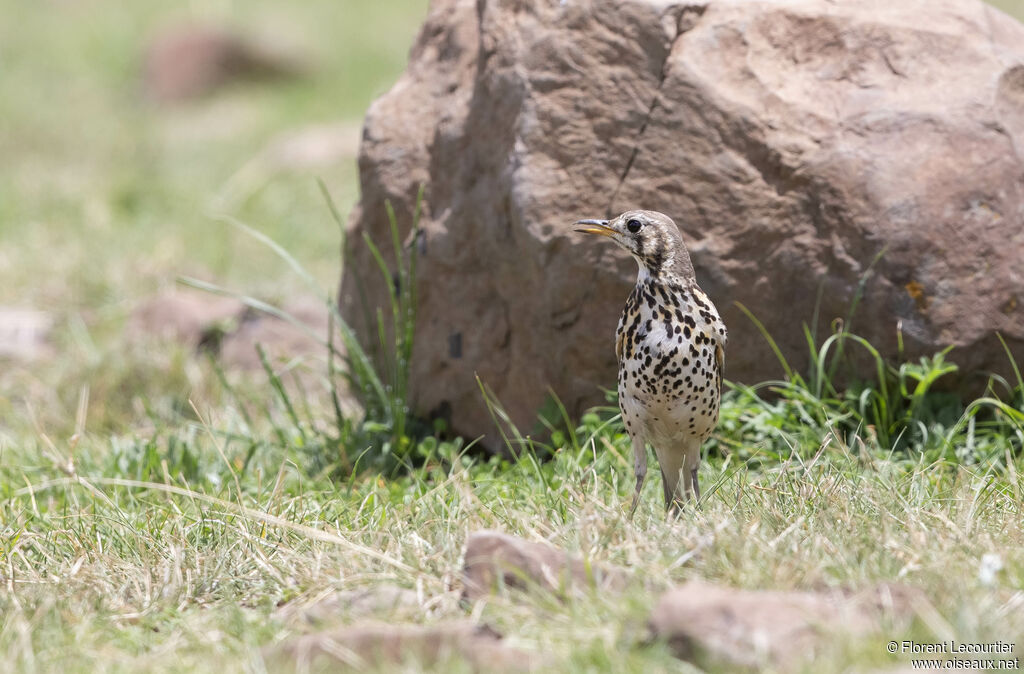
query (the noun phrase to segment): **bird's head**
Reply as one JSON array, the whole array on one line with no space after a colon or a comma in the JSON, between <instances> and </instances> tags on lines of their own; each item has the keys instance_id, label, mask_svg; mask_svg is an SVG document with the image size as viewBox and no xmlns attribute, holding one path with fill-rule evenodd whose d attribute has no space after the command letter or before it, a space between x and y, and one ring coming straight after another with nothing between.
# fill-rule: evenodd
<instances>
[{"instance_id":1,"label":"bird's head","mask_svg":"<svg viewBox=\"0 0 1024 674\"><path fill-rule=\"evenodd\" d=\"M656 211L630 210L611 220L586 219L577 221L573 226L574 231L610 237L614 242L632 254L640 266L641 274L645 272L653 278L661 278L671 275L679 276L682 280L693 280L694 274L688 251L677 226L671 218Z\"/></svg>"}]
</instances>

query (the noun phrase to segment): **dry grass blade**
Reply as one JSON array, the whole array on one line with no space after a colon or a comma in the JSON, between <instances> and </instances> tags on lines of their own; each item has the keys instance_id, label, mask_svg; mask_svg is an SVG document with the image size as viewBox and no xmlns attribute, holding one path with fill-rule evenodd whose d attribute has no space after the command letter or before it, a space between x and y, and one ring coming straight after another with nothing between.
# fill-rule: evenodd
<instances>
[{"instance_id":1,"label":"dry grass blade","mask_svg":"<svg viewBox=\"0 0 1024 674\"><path fill-rule=\"evenodd\" d=\"M295 522L236 503L173 485L118 478L107 478L99 477L88 480L81 478L60 478L46 481L18 489L14 492L15 496L35 495L42 491L59 487L83 486L112 504L107 496L101 492L95 492L94 484L129 488L144 489L187 497L192 500L215 505L253 520L298 533L310 539L339 546L356 554L378 560L395 569L414 576L436 580L414 568L376 550L358 544L336 534Z\"/></svg>"}]
</instances>

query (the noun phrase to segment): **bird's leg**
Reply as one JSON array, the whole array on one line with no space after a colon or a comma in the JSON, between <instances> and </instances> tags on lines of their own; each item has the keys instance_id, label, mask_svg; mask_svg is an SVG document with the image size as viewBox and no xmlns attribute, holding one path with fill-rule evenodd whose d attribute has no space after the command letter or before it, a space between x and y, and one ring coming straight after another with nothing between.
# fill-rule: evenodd
<instances>
[{"instance_id":1,"label":"bird's leg","mask_svg":"<svg viewBox=\"0 0 1024 674\"><path fill-rule=\"evenodd\" d=\"M664 493L667 513L670 518L681 514L687 502L692 499L696 502L700 497L700 493L697 478L697 471L700 458L699 447L695 452L692 446L674 447L674 451L660 453L658 457L662 469Z\"/></svg>"},{"instance_id":2,"label":"bird's leg","mask_svg":"<svg viewBox=\"0 0 1024 674\"><path fill-rule=\"evenodd\" d=\"M685 471L688 466L684 465L685 454L676 447L663 443L655 446L655 448L662 476L662 483L666 510L669 516L678 515L686 501L690 498L689 490L690 482L685 476Z\"/></svg>"},{"instance_id":3,"label":"bird's leg","mask_svg":"<svg viewBox=\"0 0 1024 674\"><path fill-rule=\"evenodd\" d=\"M680 475L677 479L674 488L669 480L664 479L665 474L663 471L663 484L665 492L666 514L668 518L672 519L681 515L686 502L692 497L689 490L690 483L684 476Z\"/></svg>"},{"instance_id":4,"label":"bird's leg","mask_svg":"<svg viewBox=\"0 0 1024 674\"><path fill-rule=\"evenodd\" d=\"M681 515L684 507L684 502L677 497L668 497L666 508L666 514L667 518L672 519Z\"/></svg>"},{"instance_id":5,"label":"bird's leg","mask_svg":"<svg viewBox=\"0 0 1024 674\"><path fill-rule=\"evenodd\" d=\"M638 438L634 438L632 443L634 454L634 468L636 480L635 491L630 511L630 518L631 520L638 505L644 480L647 472L647 452L645 443Z\"/></svg>"}]
</instances>

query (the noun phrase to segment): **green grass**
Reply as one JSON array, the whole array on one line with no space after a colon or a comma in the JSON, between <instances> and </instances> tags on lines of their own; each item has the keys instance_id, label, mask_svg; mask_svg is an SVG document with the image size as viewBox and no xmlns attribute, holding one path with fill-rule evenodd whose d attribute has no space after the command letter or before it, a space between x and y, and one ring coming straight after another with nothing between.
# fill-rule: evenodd
<instances>
[{"instance_id":1,"label":"green grass","mask_svg":"<svg viewBox=\"0 0 1024 674\"><path fill-rule=\"evenodd\" d=\"M1019 20L1024 16L1024 1L1020 0L989 0L988 4L990 4L1015 17Z\"/></svg>"},{"instance_id":2,"label":"green grass","mask_svg":"<svg viewBox=\"0 0 1024 674\"><path fill-rule=\"evenodd\" d=\"M349 120L355 137L367 104L388 88L403 66L411 39L425 11L426 0L395 0L391 2L316 0L293 5L261 0L242 5L201 3L191 8L156 1L125 4L107 0L82 4L25 3L3 0L0 11L13 19L0 24L0 129L0 151L10 178L0 182L0 236L4 242L0 278L0 304L20 302L59 310L117 310L122 301L166 284L179 273L190 272L270 289L282 274L267 270L256 249L210 221L210 212L224 209L255 224L298 253L325 284L337 275L337 231L323 213L314 177L324 177L346 212L356 198L354 156L323 169L260 175L240 193L231 190L240 171L278 134L305 126ZM202 19L266 35L298 52L312 65L308 77L278 85L238 85L210 98L175 106L155 106L142 99L140 82L141 56L147 41L161 26ZM46 259L45 274L36 264Z\"/></svg>"},{"instance_id":3,"label":"green grass","mask_svg":"<svg viewBox=\"0 0 1024 674\"><path fill-rule=\"evenodd\" d=\"M701 508L667 523L652 479L635 520L627 516L632 490L630 443L613 408L597 408L541 445L510 432L509 443L525 452L519 461L472 458L455 442L404 435L396 446L393 410L381 408L358 423L380 426L380 435L343 434L354 417L331 416L328 397L300 393L267 368L275 394L259 406L243 402L191 410L196 421L158 424L150 433L116 436L84 432L86 412L79 413L76 435L5 445L0 470L0 564L8 592L0 598L0 646L17 669L48 671L263 671L262 649L312 629L287 617L329 591L397 586L417 591L421 606L354 616L340 609L337 624L370 619L428 624L474 616L506 634L510 644L545 657L550 671L655 671L685 669L662 644L649 642L643 625L661 589L696 578L752 589L859 588L892 580L922 589L926 600L913 624L859 639L833 637L806 671L825 672L899 664L883 650L889 640L1011 642L1024 630L1019 604L1024 580L1024 498L1018 478L1024 463L1020 448L1021 382L1006 397L965 407L946 424L944 407L927 404L934 392L906 383L932 381L946 369L938 357L911 368L880 365L878 382L862 382L854 397L814 373L829 370L828 349L809 345L823 360L806 378L791 372L763 398L757 387L729 386L722 420L700 473L706 491ZM504 593L471 608L457 602L460 551L469 532L492 528L562 546L595 562L627 568L634 578L627 594L590 594L559 601L545 595ZM337 470L359 436L373 452L405 445L405 458L387 480L368 470ZM900 447L883 441L875 428L889 420L897 438L921 425L934 431ZM376 363L355 385L362 396L375 396ZM1002 568L990 579L980 574L985 556L995 556ZM887 408L863 403L884 398Z\"/></svg>"},{"instance_id":4,"label":"green grass","mask_svg":"<svg viewBox=\"0 0 1024 674\"><path fill-rule=\"evenodd\" d=\"M558 671L678 669L663 646L642 646L645 618L659 588L696 577L748 588L856 587L895 579L924 589L934 609L908 631L831 645L813 671L843 671L850 665L896 663L882 651L888 638L1011 640L1024 629L1018 602L1024 576L1021 490L1014 476L960 466L891 461L883 454L857 452L832 439L815 455L752 470L740 462L713 460L701 470L710 493L700 511L667 525L654 488L649 488L633 523L626 516L631 487L627 442L619 429L599 431L576 452L562 449L548 462L483 463L451 455L389 482L365 475L338 483L310 477L286 456L259 455L241 474L241 448L223 447L226 463L203 428L195 428L183 436L150 444L85 436L76 447L73 476L59 470L70 449L62 441L52 451L5 453L2 472L3 578L9 590L1 599L0 646L16 669L51 671L242 671L258 665L254 648L284 639L297 631L275 611L282 601L300 605L327 588L352 589L391 583L418 590L438 607L403 613L405 621L431 623L467 614L446 592L458 569L460 548L469 531L493 528L567 547L599 562L619 564L636 574L637 591L620 596L586 596L560 604L542 596L501 595L480 608L479 616L526 650L550 655ZM991 586L977 576L982 555L997 553L1005 565ZM589 437L600 421L589 417L579 434ZM231 427L231 419L213 417L214 428Z\"/></svg>"},{"instance_id":5,"label":"green grass","mask_svg":"<svg viewBox=\"0 0 1024 674\"><path fill-rule=\"evenodd\" d=\"M393 584L419 591L423 607L368 617L421 624L475 616L501 630L512 645L549 656L551 671L694 671L645 638L644 624L660 589L695 577L746 588L859 587L892 579L921 588L930 601L907 631L832 643L808 672L863 671L908 663L884 651L888 639L1011 641L1022 635L1024 384L994 380L984 398L967 405L941 392L949 355L914 363L875 363L874 376L835 387L836 354L842 349L872 359L871 347L851 335L809 344L815 368L756 386L731 386L702 469L703 507L672 524L664 521L656 477L649 480L635 520L626 518L633 484L629 443L611 408L592 410L578 424L564 419L556 400L544 416L552 437L528 442L510 432L509 443L527 449L521 461L484 460L405 418L401 361L366 363L353 385L363 398L366 415L335 412L324 358L297 365L322 376L303 390L275 363L272 378L224 376L184 346L126 338L121 331L135 302L190 275L272 303L309 288L290 260L211 215L222 211L271 236L323 289L336 286L340 236L315 179L321 176L343 214L356 198L354 158L320 170L241 172L279 134L308 124L358 121L369 101L394 81L426 4L424 0L213 3L1 2L0 49L0 151L7 172L0 184L0 304L30 305L56 314L55 357L30 364L0 363L0 651L8 671L262 671L261 650L301 631L280 609L304 606L326 591ZM280 85L242 85L186 105L159 109L138 98L138 56L147 36L167 17L207 19L277 35L309 56L314 66L308 78ZM459 554L468 532L492 527L630 569L636 583L626 595L581 596L562 603L540 595L501 595L469 610L457 602ZM989 583L978 576L983 556L996 554L1004 566ZM409 349L402 332L383 331L385 353ZM396 296L400 325L415 298Z\"/></svg>"},{"instance_id":6,"label":"green grass","mask_svg":"<svg viewBox=\"0 0 1024 674\"><path fill-rule=\"evenodd\" d=\"M348 123L355 139L367 104L392 84L404 65L408 48L426 9L426 1L318 0L287 6L277 2L175 4L162 2L25 3L0 0L0 12L13 20L0 22L0 151L5 168L0 185L0 305L30 306L54 313L58 327L54 340L61 358L28 366L0 364L0 433L17 436L37 429L25 416L29 406L48 433L67 432L73 425L80 389L90 388L89 429L123 432L152 425L150 412L188 408L187 396L214 403L222 399L215 382L174 345L127 343L122 333L129 313L140 300L176 284L178 276L191 276L242 289L254 296L275 301L306 291L301 281L266 249L213 217L222 212L242 219L286 245L325 289L337 284L340 244L337 227L324 207L317 180L323 179L345 214L357 198L356 157L343 157L332 165L301 170L249 171L262 150L283 134L318 124ZM226 24L288 44L311 63L308 77L278 85L240 84L205 99L174 106L154 106L140 96L141 55L149 38L160 26L194 20Z\"/></svg>"}]
</instances>

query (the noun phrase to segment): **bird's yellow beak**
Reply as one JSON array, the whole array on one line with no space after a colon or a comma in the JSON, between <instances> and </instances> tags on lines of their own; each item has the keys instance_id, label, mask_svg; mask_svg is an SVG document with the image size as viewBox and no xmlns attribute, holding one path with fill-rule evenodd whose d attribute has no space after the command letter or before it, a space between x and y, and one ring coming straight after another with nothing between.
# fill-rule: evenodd
<instances>
[{"instance_id":1,"label":"bird's yellow beak","mask_svg":"<svg viewBox=\"0 0 1024 674\"><path fill-rule=\"evenodd\" d=\"M585 219L574 222L573 230L578 232L596 234L604 236L611 237L616 234L615 230L608 226L608 221L604 220L589 219Z\"/></svg>"}]
</instances>

